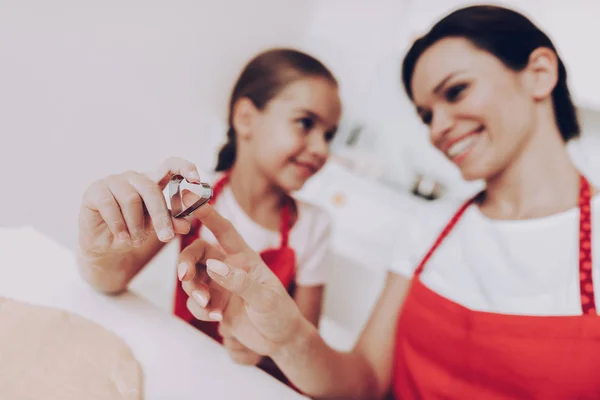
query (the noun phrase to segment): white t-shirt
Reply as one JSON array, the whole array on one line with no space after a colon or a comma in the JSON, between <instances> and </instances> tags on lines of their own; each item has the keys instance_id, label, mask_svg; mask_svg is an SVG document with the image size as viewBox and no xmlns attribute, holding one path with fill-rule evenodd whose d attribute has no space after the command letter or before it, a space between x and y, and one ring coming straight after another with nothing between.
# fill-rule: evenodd
<instances>
[{"instance_id":1,"label":"white t-shirt","mask_svg":"<svg viewBox=\"0 0 600 400\"><path fill-rule=\"evenodd\" d=\"M297 213L297 219L289 235L289 246L295 250L296 260L296 284L300 286L314 286L326 284L328 277L331 258L329 250L331 231L331 219L326 211L314 205L296 199ZM236 200L230 186L225 186L222 192L216 200L214 206L217 211L231 222L250 247L258 252L268 249L280 247L281 241L280 231L274 231L264 228L249 217ZM216 240L213 235L207 228L201 228L201 237L213 244Z\"/></svg>"},{"instance_id":2,"label":"white t-shirt","mask_svg":"<svg viewBox=\"0 0 600 400\"><path fill-rule=\"evenodd\" d=\"M470 206L458 223L434 253L425 266L420 278L424 285L443 296L473 310L522 315L581 315L579 267L579 209L575 208L555 215L531 220L509 221L492 220L481 213L478 207ZM462 204L453 202L442 202L425 208L424 215L405 238L401 238L391 270L405 277L410 277L443 228ZM592 199L592 226L593 278L596 301L600 303L600 195Z\"/></svg>"}]
</instances>

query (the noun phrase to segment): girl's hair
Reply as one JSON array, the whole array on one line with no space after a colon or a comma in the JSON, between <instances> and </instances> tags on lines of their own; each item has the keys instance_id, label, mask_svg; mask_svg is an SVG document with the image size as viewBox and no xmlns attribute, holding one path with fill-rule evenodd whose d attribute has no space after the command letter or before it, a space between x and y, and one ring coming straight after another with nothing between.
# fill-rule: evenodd
<instances>
[{"instance_id":1,"label":"girl's hair","mask_svg":"<svg viewBox=\"0 0 600 400\"><path fill-rule=\"evenodd\" d=\"M429 32L414 42L404 59L402 70L402 79L405 90L412 101L413 97L411 82L415 66L420 56L431 46L442 39L450 37L458 37L467 39L477 47L494 55L506 66L515 71L521 71L528 65L531 52L540 47L545 47L557 52L549 37L531 22L528 18L517 12L501 7L485 5L479 5L464 8L454 11L434 25ZM564 65L557 53L558 64L558 81L552 93L555 120L565 142L580 135L580 128L575 107L572 101L567 82L567 73Z\"/></svg>"},{"instance_id":2,"label":"girl's hair","mask_svg":"<svg viewBox=\"0 0 600 400\"><path fill-rule=\"evenodd\" d=\"M233 124L233 112L236 102L242 98L248 98L260 111L282 90L289 84L297 80L308 77L322 77L337 85L337 81L333 75L321 62L309 55L292 49L272 49L259 54L249 62L243 70L236 83L230 97L228 122L229 126L227 133L227 142L220 150L216 167L216 171L226 171L232 167L236 158L236 133Z\"/></svg>"}]
</instances>

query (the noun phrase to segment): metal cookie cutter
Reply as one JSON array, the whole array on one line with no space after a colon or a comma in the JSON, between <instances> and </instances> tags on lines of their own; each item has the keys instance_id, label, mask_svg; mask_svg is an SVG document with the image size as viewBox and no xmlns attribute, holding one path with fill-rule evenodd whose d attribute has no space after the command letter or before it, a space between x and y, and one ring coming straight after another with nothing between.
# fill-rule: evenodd
<instances>
[{"instance_id":1,"label":"metal cookie cutter","mask_svg":"<svg viewBox=\"0 0 600 400\"><path fill-rule=\"evenodd\" d=\"M206 203L212 198L213 190L211 186L207 183L199 183L202 189L201 198L189 207L186 209L183 203L180 185L184 178L182 175L175 175L170 179L168 186L169 195L171 207L171 212L174 218L181 218L189 215Z\"/></svg>"}]
</instances>

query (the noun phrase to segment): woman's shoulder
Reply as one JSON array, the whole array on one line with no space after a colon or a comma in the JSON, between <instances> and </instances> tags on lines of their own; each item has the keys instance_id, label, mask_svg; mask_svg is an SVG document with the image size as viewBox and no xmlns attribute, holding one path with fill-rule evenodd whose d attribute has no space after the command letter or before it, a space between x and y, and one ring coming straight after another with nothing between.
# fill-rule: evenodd
<instances>
[{"instance_id":1,"label":"woman's shoulder","mask_svg":"<svg viewBox=\"0 0 600 400\"><path fill-rule=\"evenodd\" d=\"M450 221L454 216L467 201L469 199L451 198L445 198L433 202L424 204L420 209L412 215L412 224L414 228L415 235L413 235L413 239L430 240L432 235L439 233Z\"/></svg>"},{"instance_id":2,"label":"woman's shoulder","mask_svg":"<svg viewBox=\"0 0 600 400\"><path fill-rule=\"evenodd\" d=\"M467 200L458 198L443 198L432 202L424 203L410 214L407 214L403 223L399 226L395 236L395 242L391 264L391 270L405 277L410 278L414 269L418 262L431 247L445 227L456 213Z\"/></svg>"}]
</instances>

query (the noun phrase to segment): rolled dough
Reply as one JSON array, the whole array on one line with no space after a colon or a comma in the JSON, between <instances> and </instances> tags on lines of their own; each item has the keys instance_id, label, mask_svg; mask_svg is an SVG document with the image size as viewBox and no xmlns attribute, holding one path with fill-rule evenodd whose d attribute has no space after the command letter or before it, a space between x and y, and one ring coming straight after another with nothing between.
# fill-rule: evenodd
<instances>
[{"instance_id":1,"label":"rolled dough","mask_svg":"<svg viewBox=\"0 0 600 400\"><path fill-rule=\"evenodd\" d=\"M98 399L123 400L142 400L142 374L140 366L123 340L99 325L74 314L51 308L23 303L0 297L0 394L1 399L22 400L94 400Z\"/></svg>"}]
</instances>

